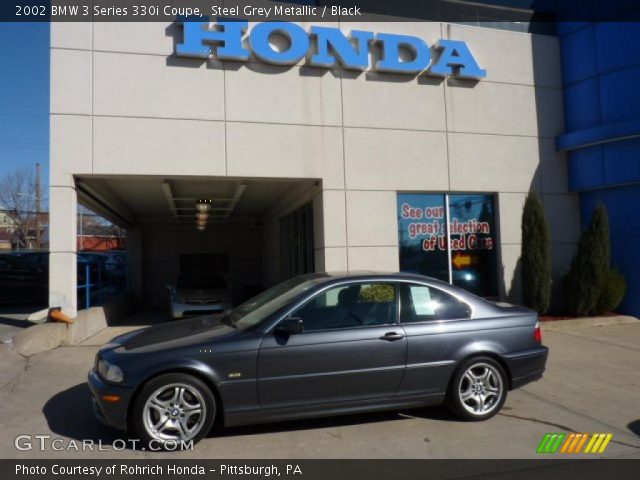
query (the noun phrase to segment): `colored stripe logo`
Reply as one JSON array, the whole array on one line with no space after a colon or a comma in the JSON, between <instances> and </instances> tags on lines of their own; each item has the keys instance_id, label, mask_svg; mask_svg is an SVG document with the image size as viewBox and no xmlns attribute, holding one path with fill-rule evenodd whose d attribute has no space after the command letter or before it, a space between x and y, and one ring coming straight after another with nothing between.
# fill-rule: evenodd
<instances>
[{"instance_id":1,"label":"colored stripe logo","mask_svg":"<svg viewBox=\"0 0 640 480\"><path fill-rule=\"evenodd\" d=\"M580 453L589 454L603 454L612 438L612 433L572 433L568 434L564 433L546 433L538 446L536 453L543 454L554 454L558 453L565 454L576 454Z\"/></svg>"}]
</instances>

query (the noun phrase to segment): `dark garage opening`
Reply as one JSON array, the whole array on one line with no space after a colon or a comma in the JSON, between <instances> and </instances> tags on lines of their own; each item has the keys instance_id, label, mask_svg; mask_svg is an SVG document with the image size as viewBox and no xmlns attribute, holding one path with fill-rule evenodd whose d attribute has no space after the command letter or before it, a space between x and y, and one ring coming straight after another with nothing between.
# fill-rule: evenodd
<instances>
[{"instance_id":1,"label":"dark garage opening","mask_svg":"<svg viewBox=\"0 0 640 480\"><path fill-rule=\"evenodd\" d=\"M272 285L295 275L314 271L314 239L319 233L318 221L314 222L313 200L322 190L317 179L279 179L124 176L85 176L75 178L80 202L127 230L127 260L130 272L130 299L142 324L169 320L171 288L181 275L215 272L224 275L232 292L232 303L238 304ZM197 230L196 203L204 199L211 202L211 206L204 231Z\"/></svg>"}]
</instances>

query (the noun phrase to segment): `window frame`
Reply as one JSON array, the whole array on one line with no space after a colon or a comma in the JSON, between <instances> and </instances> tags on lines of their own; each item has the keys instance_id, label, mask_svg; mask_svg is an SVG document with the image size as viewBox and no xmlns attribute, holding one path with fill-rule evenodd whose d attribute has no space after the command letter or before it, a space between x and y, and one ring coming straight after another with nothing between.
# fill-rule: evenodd
<instances>
[{"instance_id":1,"label":"window frame","mask_svg":"<svg viewBox=\"0 0 640 480\"><path fill-rule=\"evenodd\" d=\"M400 285L397 279L370 279L366 280L351 280L332 284L322 288L315 292L301 303L295 306L278 320L270 330L272 331L281 321L290 318L295 318L295 314L309 303L325 292L334 288L347 287L358 284L362 285L380 283L393 285L395 293L395 321L390 323L370 325L359 325L351 327L339 328L331 328L315 330L303 330L299 335L316 333L340 331L345 331L368 328L376 328L388 326L397 326L401 325L400 318L401 312L400 289Z\"/></svg>"},{"instance_id":2,"label":"window frame","mask_svg":"<svg viewBox=\"0 0 640 480\"><path fill-rule=\"evenodd\" d=\"M454 322L470 320L474 318L474 310L473 305L456 294L445 289L425 283L414 281L399 281L399 290L398 301L400 305L400 309L398 318L400 326L430 324L435 322L439 323L448 322ZM467 307L469 312L467 317L431 319L412 322L402 322L402 314L404 305L402 299L400 291L403 285L407 288L411 286L417 286L426 287L430 289L436 290L450 296Z\"/></svg>"}]
</instances>

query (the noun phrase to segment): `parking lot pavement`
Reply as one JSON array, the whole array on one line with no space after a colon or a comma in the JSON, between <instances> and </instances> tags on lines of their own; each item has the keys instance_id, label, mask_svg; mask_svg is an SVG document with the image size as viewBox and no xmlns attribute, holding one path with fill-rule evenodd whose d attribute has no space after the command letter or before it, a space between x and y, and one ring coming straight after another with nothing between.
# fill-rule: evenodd
<instances>
[{"instance_id":1,"label":"parking lot pavement","mask_svg":"<svg viewBox=\"0 0 640 480\"><path fill-rule=\"evenodd\" d=\"M546 432L591 432L614 433L604 457L640 458L640 321L636 324L601 327L580 327L570 331L546 331L544 341L551 349L547 373L542 380L510 393L502 413L487 422L469 423L456 421L441 407L293 422L216 430L190 452L157 453L129 450L115 453L111 451L18 451L14 446L15 436L22 434L48 434L68 440L101 440L104 445L123 437L121 433L99 424L92 416L85 379L98 346L62 347L28 359L20 376L0 391L1 458L171 458L536 458L535 449Z\"/></svg>"}]
</instances>

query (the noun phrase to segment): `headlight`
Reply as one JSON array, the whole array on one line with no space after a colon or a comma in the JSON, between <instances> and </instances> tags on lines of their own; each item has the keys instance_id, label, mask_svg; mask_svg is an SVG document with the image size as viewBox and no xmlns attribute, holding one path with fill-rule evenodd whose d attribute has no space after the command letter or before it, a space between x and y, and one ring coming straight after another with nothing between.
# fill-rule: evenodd
<instances>
[{"instance_id":1,"label":"headlight","mask_svg":"<svg viewBox=\"0 0 640 480\"><path fill-rule=\"evenodd\" d=\"M101 359L98 364L98 372L101 377L105 380L114 383L120 383L124 380L124 376L122 370L118 366L111 364L105 360Z\"/></svg>"}]
</instances>

